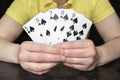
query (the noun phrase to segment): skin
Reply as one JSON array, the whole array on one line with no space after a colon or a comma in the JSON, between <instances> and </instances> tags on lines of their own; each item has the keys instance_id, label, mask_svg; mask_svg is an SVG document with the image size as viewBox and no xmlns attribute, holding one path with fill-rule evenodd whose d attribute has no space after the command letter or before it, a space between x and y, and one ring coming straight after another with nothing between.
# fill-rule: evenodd
<instances>
[{"instance_id":1,"label":"skin","mask_svg":"<svg viewBox=\"0 0 120 80\"><path fill-rule=\"evenodd\" d=\"M0 60L13 63L20 64L22 68L26 70L27 71L40 75L49 71L50 71L51 68L55 66L59 63L62 62L67 66L80 70L87 71L93 70L96 66L101 66L116 59L120 57L120 44L117 43L120 43L120 21L116 13L113 13L105 19L100 22L95 24L96 27L98 31L101 35L105 42L106 43L100 46L95 46L92 40L87 39L83 40L73 41L69 42L61 43L51 46L40 44L35 43L31 41L26 41L21 43L23 44L19 44L11 43L23 32L22 25L21 25L5 14L0 21ZM53 0L58 4L58 8L62 8L63 4L68 0Z\"/></svg>"}]
</instances>

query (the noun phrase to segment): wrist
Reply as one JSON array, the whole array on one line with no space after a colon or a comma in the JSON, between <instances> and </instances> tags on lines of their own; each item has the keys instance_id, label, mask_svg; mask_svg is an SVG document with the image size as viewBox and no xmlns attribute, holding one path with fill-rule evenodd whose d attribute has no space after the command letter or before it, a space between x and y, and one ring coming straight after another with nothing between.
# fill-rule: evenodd
<instances>
[{"instance_id":1,"label":"wrist","mask_svg":"<svg viewBox=\"0 0 120 80\"><path fill-rule=\"evenodd\" d=\"M107 59L106 53L104 47L105 46L98 46L97 48L96 46L97 56L98 54L98 59L97 66L101 66L107 63L108 63L106 57Z\"/></svg>"},{"instance_id":2,"label":"wrist","mask_svg":"<svg viewBox=\"0 0 120 80\"><path fill-rule=\"evenodd\" d=\"M9 62L9 63L15 63L15 64L19 64L18 54L19 55L19 48L20 48L20 45L19 44L14 44L12 43L12 44L10 44L10 47L8 48L8 51L6 52L6 55L3 55L3 57L1 59L2 59L2 61ZM7 56L6 56L7 55Z\"/></svg>"},{"instance_id":3,"label":"wrist","mask_svg":"<svg viewBox=\"0 0 120 80\"><path fill-rule=\"evenodd\" d=\"M17 49L13 51L16 51L14 52L13 52L13 56L11 56L12 58L11 57L12 61L10 62L17 64L19 64L19 57L18 59L19 55L20 45L18 44L12 44L14 45L14 49Z\"/></svg>"}]
</instances>

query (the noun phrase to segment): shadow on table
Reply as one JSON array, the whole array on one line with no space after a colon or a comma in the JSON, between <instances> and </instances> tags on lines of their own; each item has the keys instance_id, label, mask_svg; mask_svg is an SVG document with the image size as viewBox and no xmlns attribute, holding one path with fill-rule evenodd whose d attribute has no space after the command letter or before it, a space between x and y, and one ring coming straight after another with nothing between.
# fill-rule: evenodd
<instances>
[{"instance_id":1,"label":"shadow on table","mask_svg":"<svg viewBox=\"0 0 120 80\"><path fill-rule=\"evenodd\" d=\"M63 78L63 77L58 79L58 78L46 75L47 74L43 75L36 75L23 70L19 65L8 63L4 62L0 62L0 80L120 80L120 60L116 60L118 61L115 61L111 63L101 67L95 69L95 70L88 72L80 72L80 73L76 75L71 77L72 76L66 77L68 78ZM53 75L60 75L62 74L56 73Z\"/></svg>"}]
</instances>

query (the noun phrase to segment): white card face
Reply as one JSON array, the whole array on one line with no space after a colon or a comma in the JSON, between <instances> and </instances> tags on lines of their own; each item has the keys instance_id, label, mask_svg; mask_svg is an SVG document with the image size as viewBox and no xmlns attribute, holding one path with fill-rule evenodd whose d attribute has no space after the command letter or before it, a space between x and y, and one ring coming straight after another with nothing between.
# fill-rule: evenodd
<instances>
[{"instance_id":1,"label":"white card face","mask_svg":"<svg viewBox=\"0 0 120 80\"><path fill-rule=\"evenodd\" d=\"M68 17L68 18L65 22L63 18L65 28L64 29L62 33L62 37L60 37L60 40L64 42L76 40L77 40L79 39L75 39L79 36L78 31L76 34L76 29L78 29L79 27L75 25L78 24L78 17L74 11L70 10L64 10L64 15ZM79 29L79 30L80 30L81 29Z\"/></svg>"},{"instance_id":2,"label":"white card face","mask_svg":"<svg viewBox=\"0 0 120 80\"><path fill-rule=\"evenodd\" d=\"M42 34L44 38L46 40L46 42L48 45L51 45L52 44L52 42L55 42L55 40L56 38L54 36L56 35L54 33L56 33L55 28L56 27L56 23L58 19L58 17L55 17L57 15L49 11L49 12L44 13L41 18L44 19L46 21L46 24L44 25L39 26L39 29ZM53 41L53 37L54 37L54 41ZM57 36L56 36L57 37Z\"/></svg>"},{"instance_id":3,"label":"white card face","mask_svg":"<svg viewBox=\"0 0 120 80\"><path fill-rule=\"evenodd\" d=\"M37 16L32 19L27 23L23 26L23 28L34 42L45 44L46 44L46 43L43 37L42 37L38 27L38 21L37 23L38 19L38 16Z\"/></svg>"},{"instance_id":4,"label":"white card face","mask_svg":"<svg viewBox=\"0 0 120 80\"><path fill-rule=\"evenodd\" d=\"M49 45L53 45L58 43L71 41L85 39L89 31L92 24L93 23L82 14L76 12L72 9L59 9L55 8L57 9L51 9L48 11L44 13L41 13L36 16L31 20L23 27L28 34L32 39L32 40L36 42L45 44Z\"/></svg>"}]
</instances>

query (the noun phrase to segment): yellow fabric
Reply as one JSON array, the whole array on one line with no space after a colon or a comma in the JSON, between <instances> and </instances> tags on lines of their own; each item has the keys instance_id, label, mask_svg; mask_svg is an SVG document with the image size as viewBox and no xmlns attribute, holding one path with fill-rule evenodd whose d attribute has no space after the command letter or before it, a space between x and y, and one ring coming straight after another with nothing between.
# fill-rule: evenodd
<instances>
[{"instance_id":1,"label":"yellow fabric","mask_svg":"<svg viewBox=\"0 0 120 80\"><path fill-rule=\"evenodd\" d=\"M23 25L33 17L36 15L40 12L44 12L50 9L56 8L57 7L56 3L52 0L14 0L14 1L10 7L8 9L6 13L8 15L16 21L22 25ZM83 14L89 19L93 21L93 23L96 23L102 20L114 12L114 10L108 0L68 0L68 1L64 6L64 8L71 8L75 10L75 11Z\"/></svg>"}]
</instances>

